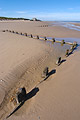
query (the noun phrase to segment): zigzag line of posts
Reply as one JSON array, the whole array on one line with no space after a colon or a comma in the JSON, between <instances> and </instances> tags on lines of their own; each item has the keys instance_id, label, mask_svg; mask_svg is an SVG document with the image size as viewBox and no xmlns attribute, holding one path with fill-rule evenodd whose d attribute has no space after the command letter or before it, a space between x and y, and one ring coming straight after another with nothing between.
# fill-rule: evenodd
<instances>
[{"instance_id":1,"label":"zigzag line of posts","mask_svg":"<svg viewBox=\"0 0 80 120\"><path fill-rule=\"evenodd\" d=\"M68 48L66 51L65 57L66 55L66 57L70 55L77 46L78 45L76 41L72 43L70 42L66 42L63 40L60 41L56 40L54 39L56 38L49 39L46 37L42 37L38 35L35 36L35 35L24 33L20 32L20 33L16 31L10 30L2 30L2 32L8 32L20 35L25 36L30 38L42 40L47 41L51 41L52 43L56 43L54 42L59 43L63 46L65 44L71 45L70 52Z\"/></svg>"}]
</instances>

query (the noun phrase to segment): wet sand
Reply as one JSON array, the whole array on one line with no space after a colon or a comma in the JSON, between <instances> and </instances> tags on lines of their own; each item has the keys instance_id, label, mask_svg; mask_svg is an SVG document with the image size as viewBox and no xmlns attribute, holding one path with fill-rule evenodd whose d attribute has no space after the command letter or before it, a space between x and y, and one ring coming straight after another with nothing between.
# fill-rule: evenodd
<instances>
[{"instance_id":1,"label":"wet sand","mask_svg":"<svg viewBox=\"0 0 80 120\"><path fill-rule=\"evenodd\" d=\"M75 99L75 91L69 91L75 88L77 94L78 90L77 89L77 85L79 81L76 84L75 77L75 71L79 80L79 75L78 70L79 72L79 67L75 67L78 66L80 57L79 56L79 52L76 53L71 55L61 66L57 67L55 65L56 58L60 55L62 55L63 57L65 51L59 47L52 47L52 45L46 43L38 40L15 34L6 32L3 33L2 30L7 29L25 33L26 32L29 34L44 36L51 37L56 37L60 38L61 37L65 37L80 38L80 36L79 31L71 30L67 28L62 27L58 26L50 26L49 22L45 22L15 21L3 21L5 22L0 22L0 64L1 68L0 69L0 92L1 90L0 97L0 103L2 103L0 109L0 118L3 120L8 114L12 109L12 108L9 103L10 97L14 92L14 91L20 87L26 86L27 92L28 92L38 83L39 83L41 79L42 81L41 74L44 68L48 65L50 69L51 70L56 68L56 74L53 75L48 78L44 83L39 86L37 86L39 89L38 93L31 99L25 102L25 104L13 115L8 119L12 120L16 120L21 119L25 120L28 119L32 120L32 118L37 119L37 117L42 120L47 119L51 119L55 118L56 120L60 119L58 117L59 114L62 119L68 120L68 117L72 118L76 118L77 113L79 118L79 112L74 114L74 115L75 116L70 116L69 115L68 109L66 107L72 106L72 104L74 109L75 107L77 112L79 108L80 107L76 108L77 105L78 107L79 102L75 103L74 101L71 105L71 101ZM68 102L65 107L63 105L67 100L68 98ZM71 94L73 95L70 101L69 100L69 96L70 98ZM44 27L47 23L49 27ZM78 94L76 95L77 99L79 100ZM74 110L73 110L73 114L76 111ZM4 98L5 94L6 96L4 100ZM71 83L74 81L74 84ZM68 88L68 92L67 94L67 90ZM69 109L72 110L72 108Z\"/></svg>"},{"instance_id":2,"label":"wet sand","mask_svg":"<svg viewBox=\"0 0 80 120\"><path fill-rule=\"evenodd\" d=\"M80 23L71 23L77 26L80 26Z\"/></svg>"}]
</instances>

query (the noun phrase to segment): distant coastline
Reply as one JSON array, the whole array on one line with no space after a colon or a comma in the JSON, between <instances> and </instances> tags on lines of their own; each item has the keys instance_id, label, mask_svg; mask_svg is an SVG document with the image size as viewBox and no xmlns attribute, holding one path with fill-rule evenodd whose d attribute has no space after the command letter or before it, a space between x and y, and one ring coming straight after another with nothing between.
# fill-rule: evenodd
<instances>
[{"instance_id":1,"label":"distant coastline","mask_svg":"<svg viewBox=\"0 0 80 120\"><path fill-rule=\"evenodd\" d=\"M29 20L31 19L22 18L18 18L6 17L0 17L0 20Z\"/></svg>"},{"instance_id":2,"label":"distant coastline","mask_svg":"<svg viewBox=\"0 0 80 120\"><path fill-rule=\"evenodd\" d=\"M19 18L7 17L0 17L0 20L23 20L36 21L42 21L36 18L29 19L25 18Z\"/></svg>"}]
</instances>

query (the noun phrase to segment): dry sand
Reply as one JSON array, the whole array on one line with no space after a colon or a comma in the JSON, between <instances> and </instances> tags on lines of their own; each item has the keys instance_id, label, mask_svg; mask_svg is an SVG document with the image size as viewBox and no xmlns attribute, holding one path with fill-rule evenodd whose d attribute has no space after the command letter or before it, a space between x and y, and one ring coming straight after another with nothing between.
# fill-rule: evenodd
<instances>
[{"instance_id":1,"label":"dry sand","mask_svg":"<svg viewBox=\"0 0 80 120\"><path fill-rule=\"evenodd\" d=\"M0 25L0 76L0 103L2 103L0 109L0 118L3 120L8 113L12 110L12 108L9 103L10 97L15 91L16 89L20 87L25 86L28 92L41 80L41 75L43 68L47 65L49 66L51 71L55 66L52 63L53 56L52 55L54 49L50 46L41 41L35 40L37 39L28 38L16 34L5 32L3 34L2 30L7 29L25 33L26 32L29 34L44 36L51 37L65 37L80 38L80 31L70 30L67 28L56 26L52 27L48 22L44 22L16 21L6 21L2 22L1 20ZM80 89L79 88L79 76L80 78L79 71L79 66L80 58L79 56L80 52L76 52L78 53L72 54L68 59L67 57L67 61L57 68L56 69L56 74L55 74L51 76L44 82L38 86L39 90L34 97L24 103L24 105L14 114L8 119L11 120L24 120L28 119L31 120L35 119L48 120L48 119L53 120L53 119L58 120L62 119L67 120L67 119L74 120L78 120L80 117L79 108L80 110L79 103L80 99L79 94ZM48 27L41 27L45 25L48 25Z\"/></svg>"},{"instance_id":2,"label":"dry sand","mask_svg":"<svg viewBox=\"0 0 80 120\"><path fill-rule=\"evenodd\" d=\"M56 67L56 71L57 71L55 75L52 75L52 77L48 79L39 86L38 85L39 91L31 100L33 101L26 101L23 107L18 110L15 114L10 117L9 120L27 120L25 119L34 120L69 120L79 120L80 118L80 104L79 106L80 98L80 65L79 67L80 61L80 51L72 55L68 58L67 57L67 61L57 68Z\"/></svg>"},{"instance_id":3,"label":"dry sand","mask_svg":"<svg viewBox=\"0 0 80 120\"><path fill-rule=\"evenodd\" d=\"M6 95L9 102L9 92L11 97L12 91L10 94L11 89L14 87L15 89L21 86L25 86L27 89L27 90L33 87L38 81L41 77L41 69L43 69L43 65L45 68L46 64L45 60L50 56L49 53L51 50L49 46L44 43L43 43L40 41L28 38L21 36L15 34L15 35L10 33L6 33L0 32L0 67L1 65L0 70L0 103L2 103L1 107L2 106L4 106L4 103L8 101L3 98L5 97ZM0 109L3 110L3 108ZM2 114L1 111L0 114ZM39 75L40 77L38 77ZM17 84L18 82L18 86Z\"/></svg>"},{"instance_id":4,"label":"dry sand","mask_svg":"<svg viewBox=\"0 0 80 120\"><path fill-rule=\"evenodd\" d=\"M10 91L14 86L15 88L15 89L21 86L25 86L26 83L26 88L28 89L32 88L37 81L41 78L41 68L42 70L44 65L45 68L46 64L45 59L46 61L48 56L49 58L49 52L51 52L51 51L50 47L46 45L40 41L28 38L21 36L16 35L8 33L2 33L1 31L0 35L2 38L0 40L0 67L1 65L0 72L0 86L1 90L0 95L0 104L1 102L4 104L4 100L3 103L2 101L5 95L8 96L8 91ZM40 77L38 77L39 75ZM22 79L22 83L21 81ZM18 82L18 86L17 84Z\"/></svg>"},{"instance_id":5,"label":"dry sand","mask_svg":"<svg viewBox=\"0 0 80 120\"><path fill-rule=\"evenodd\" d=\"M69 29L64 27L58 26L51 26L51 23L53 22L40 22L26 21L22 22L24 21L17 21L13 22L15 21L9 22L11 21L7 22L3 21L5 22L0 22L0 29L6 29L10 30L8 29L12 30L25 33L26 32L29 34L37 35L49 37L53 37L56 38L54 37L58 38L56 37L63 38L67 37L70 38L80 38L80 31L72 30ZM45 25L48 25L48 27L46 26L45 28Z\"/></svg>"}]
</instances>

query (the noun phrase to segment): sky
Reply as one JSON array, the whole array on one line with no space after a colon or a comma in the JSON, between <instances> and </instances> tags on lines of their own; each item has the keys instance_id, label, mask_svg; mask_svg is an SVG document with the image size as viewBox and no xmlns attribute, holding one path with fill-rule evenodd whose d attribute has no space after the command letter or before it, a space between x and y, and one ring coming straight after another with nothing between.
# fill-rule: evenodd
<instances>
[{"instance_id":1,"label":"sky","mask_svg":"<svg viewBox=\"0 0 80 120\"><path fill-rule=\"evenodd\" d=\"M29 19L34 18L40 19L46 21L46 20L51 21L80 21L80 0L0 0L0 16L10 17L29 18Z\"/></svg>"}]
</instances>

